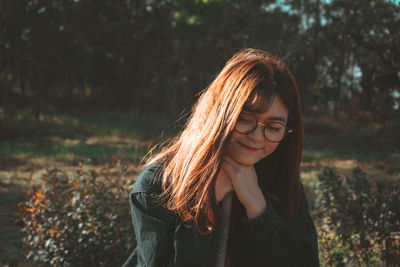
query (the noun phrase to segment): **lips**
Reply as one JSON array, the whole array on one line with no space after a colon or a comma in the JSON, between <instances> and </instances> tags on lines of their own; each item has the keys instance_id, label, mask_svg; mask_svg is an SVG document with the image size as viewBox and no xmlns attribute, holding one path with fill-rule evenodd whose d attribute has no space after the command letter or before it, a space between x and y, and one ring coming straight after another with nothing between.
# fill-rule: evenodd
<instances>
[{"instance_id":1,"label":"lips","mask_svg":"<svg viewBox=\"0 0 400 267\"><path fill-rule=\"evenodd\" d=\"M258 148L252 147L239 142L237 142L247 150L250 151L256 151L260 149Z\"/></svg>"}]
</instances>

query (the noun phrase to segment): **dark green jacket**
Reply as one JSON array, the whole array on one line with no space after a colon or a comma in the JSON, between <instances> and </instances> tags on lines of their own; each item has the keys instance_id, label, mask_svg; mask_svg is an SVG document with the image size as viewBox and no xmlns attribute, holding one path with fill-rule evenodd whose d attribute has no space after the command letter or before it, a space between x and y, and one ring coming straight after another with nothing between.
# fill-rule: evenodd
<instances>
[{"instance_id":1,"label":"dark green jacket","mask_svg":"<svg viewBox=\"0 0 400 267\"><path fill-rule=\"evenodd\" d=\"M161 192L161 186L160 167L153 165L144 170L139 176L136 181L130 197L131 213L137 242L137 246L123 266L149 266L160 267L164 266L187 267L211 267L215 265L217 250L217 239L219 231L218 224L213 232L207 235L201 235L193 225L184 224L179 217L156 202L153 197ZM266 209L259 217L252 219L247 218L244 208L236 198L233 199L232 208L236 205L242 209L239 221L230 241L231 258L235 266L254 266L291 267L304 266L308 267L319 266L318 259L317 236L315 228L309 213L305 196L303 190L301 207L292 226L277 213L270 200L267 200L268 204Z\"/></svg>"}]
</instances>

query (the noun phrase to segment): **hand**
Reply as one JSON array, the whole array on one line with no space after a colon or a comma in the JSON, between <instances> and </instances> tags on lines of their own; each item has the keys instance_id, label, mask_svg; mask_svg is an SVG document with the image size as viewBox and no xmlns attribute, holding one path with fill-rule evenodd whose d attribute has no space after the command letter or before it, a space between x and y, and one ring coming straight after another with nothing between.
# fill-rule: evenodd
<instances>
[{"instance_id":1,"label":"hand","mask_svg":"<svg viewBox=\"0 0 400 267\"><path fill-rule=\"evenodd\" d=\"M254 218L260 215L265 209L267 205L265 198L258 184L258 180L256 172L254 166L246 166L238 163L228 156L226 156L222 165L221 172L223 171L230 179L231 185L237 196L239 200L245 208L249 219ZM218 183L218 177L217 180Z\"/></svg>"}]
</instances>

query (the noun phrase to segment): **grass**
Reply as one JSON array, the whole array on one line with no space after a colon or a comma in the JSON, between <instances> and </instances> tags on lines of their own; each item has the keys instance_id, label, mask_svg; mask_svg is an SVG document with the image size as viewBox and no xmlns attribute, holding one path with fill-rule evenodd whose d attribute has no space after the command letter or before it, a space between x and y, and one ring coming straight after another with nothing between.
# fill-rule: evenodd
<instances>
[{"instance_id":1,"label":"grass","mask_svg":"<svg viewBox=\"0 0 400 267\"><path fill-rule=\"evenodd\" d=\"M166 119L151 117L143 119L135 119L131 116L124 114L108 113L103 115L93 114L80 115L68 114L58 114L43 116L42 121L36 122L33 117L28 114L24 116L20 115L13 120L0 120L1 138L6 141L0 143L0 167L5 168L20 163L30 161L30 157L45 159L49 157L57 160L70 162L70 160L80 161L82 160L97 164L105 163L110 156L119 153L123 153L127 160L134 161L140 159L153 143L161 138L158 134L171 123Z\"/></svg>"},{"instance_id":2,"label":"grass","mask_svg":"<svg viewBox=\"0 0 400 267\"><path fill-rule=\"evenodd\" d=\"M123 160L128 168L128 177L133 178L137 173L141 159L153 145L176 133L182 123L174 123L173 119L153 116L136 119L128 114L109 112L81 114L77 113L49 114L41 117L41 121L37 122L29 112L21 112L9 120L4 119L3 114L0 113L0 198L0 264L15 264L23 260L25 253L21 246L22 240L17 230L21 227L17 204L25 199L25 195L35 188L41 181L42 174L49 168L58 166L66 171L76 169L80 163L86 168L111 172L117 162ZM399 124L395 124L390 130L376 127L376 129L358 128L353 131L344 131L339 124L325 123L306 117L305 146L302 161L302 177L307 191L312 200L315 177L324 166L335 167L339 173L347 174L358 165L374 179L400 179L399 149L400 145L396 134L400 129Z\"/></svg>"}]
</instances>

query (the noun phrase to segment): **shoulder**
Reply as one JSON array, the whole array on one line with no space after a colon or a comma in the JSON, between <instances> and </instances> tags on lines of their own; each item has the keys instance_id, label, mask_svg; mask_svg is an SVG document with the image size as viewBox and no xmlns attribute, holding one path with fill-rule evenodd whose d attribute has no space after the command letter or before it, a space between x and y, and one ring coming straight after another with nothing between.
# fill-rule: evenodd
<instances>
[{"instance_id":1,"label":"shoulder","mask_svg":"<svg viewBox=\"0 0 400 267\"><path fill-rule=\"evenodd\" d=\"M138 176L135 182L134 186L132 190L132 193L160 193L162 189L162 178L163 166L160 164L154 164L147 166Z\"/></svg>"},{"instance_id":2,"label":"shoulder","mask_svg":"<svg viewBox=\"0 0 400 267\"><path fill-rule=\"evenodd\" d=\"M162 221L171 225L175 222L176 218L175 214L166 208L165 204L165 199L159 198L159 196L162 191L162 176L163 166L159 164L152 164L144 169L139 175L136 180L130 196L130 202L134 218L134 225L138 223L138 220L148 219Z\"/></svg>"}]
</instances>

